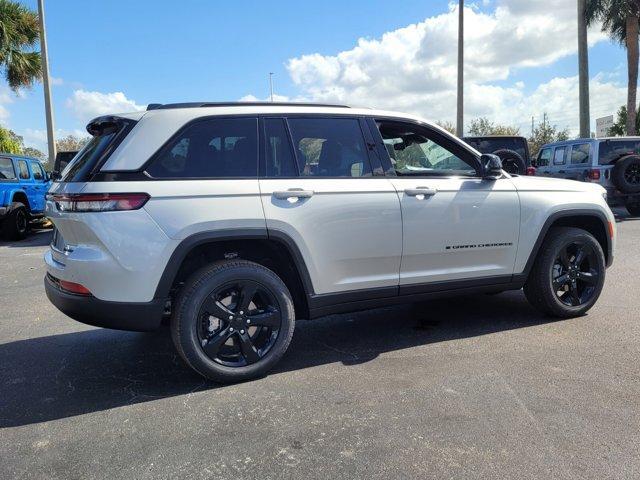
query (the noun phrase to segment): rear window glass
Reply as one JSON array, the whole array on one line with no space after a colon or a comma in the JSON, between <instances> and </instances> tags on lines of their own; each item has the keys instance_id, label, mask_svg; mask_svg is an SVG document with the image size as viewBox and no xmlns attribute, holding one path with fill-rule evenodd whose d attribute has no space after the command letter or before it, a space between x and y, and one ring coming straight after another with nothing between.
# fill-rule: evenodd
<instances>
[{"instance_id":1,"label":"rear window glass","mask_svg":"<svg viewBox=\"0 0 640 480\"><path fill-rule=\"evenodd\" d=\"M590 154L590 144L585 143L581 144L573 145L571 151L571 164L579 164L588 163Z\"/></svg>"},{"instance_id":2,"label":"rear window glass","mask_svg":"<svg viewBox=\"0 0 640 480\"><path fill-rule=\"evenodd\" d=\"M91 139L77 154L69 164L62 170L60 182L79 182L88 181L96 169L102 165L135 123L133 121L120 118L114 121L110 120L105 128L105 133L94 135Z\"/></svg>"},{"instance_id":3,"label":"rear window glass","mask_svg":"<svg viewBox=\"0 0 640 480\"><path fill-rule=\"evenodd\" d=\"M16 176L13 165L11 159L7 158L0 158L0 180L15 180Z\"/></svg>"},{"instance_id":4,"label":"rear window glass","mask_svg":"<svg viewBox=\"0 0 640 480\"><path fill-rule=\"evenodd\" d=\"M625 155L630 154L640 154L640 140L610 140L600 142L599 147L599 164L604 165Z\"/></svg>"},{"instance_id":5,"label":"rear window glass","mask_svg":"<svg viewBox=\"0 0 640 480\"><path fill-rule=\"evenodd\" d=\"M523 140L512 138L465 138L464 141L481 153L485 154L488 153L493 153L498 150L505 149L511 150L517 152L526 162L527 156Z\"/></svg>"},{"instance_id":6,"label":"rear window glass","mask_svg":"<svg viewBox=\"0 0 640 480\"><path fill-rule=\"evenodd\" d=\"M192 124L179 133L158 155L152 162L147 171L153 178L224 178L257 177L258 152L257 129L257 118L229 118L227 119L209 119Z\"/></svg>"}]
</instances>

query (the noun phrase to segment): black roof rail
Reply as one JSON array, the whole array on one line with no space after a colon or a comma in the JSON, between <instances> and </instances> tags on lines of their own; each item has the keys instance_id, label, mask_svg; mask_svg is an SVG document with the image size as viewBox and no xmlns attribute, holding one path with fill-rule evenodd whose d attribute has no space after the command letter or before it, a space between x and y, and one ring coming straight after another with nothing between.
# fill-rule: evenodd
<instances>
[{"instance_id":1,"label":"black roof rail","mask_svg":"<svg viewBox=\"0 0 640 480\"><path fill-rule=\"evenodd\" d=\"M152 103L147 106L147 110L169 109L182 108L220 107L245 106L292 106L317 107L351 108L346 105L303 102L241 102L191 102L166 104Z\"/></svg>"}]
</instances>

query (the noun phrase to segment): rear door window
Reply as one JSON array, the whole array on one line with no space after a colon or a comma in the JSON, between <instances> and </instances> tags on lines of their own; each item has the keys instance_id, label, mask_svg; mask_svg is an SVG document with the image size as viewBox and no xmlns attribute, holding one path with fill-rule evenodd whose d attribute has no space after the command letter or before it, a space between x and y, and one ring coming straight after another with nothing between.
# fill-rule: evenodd
<instances>
[{"instance_id":1,"label":"rear door window","mask_svg":"<svg viewBox=\"0 0 640 480\"><path fill-rule=\"evenodd\" d=\"M640 140L607 140L600 142L598 150L599 164L604 166L621 157L630 154L640 154Z\"/></svg>"},{"instance_id":2,"label":"rear door window","mask_svg":"<svg viewBox=\"0 0 640 480\"><path fill-rule=\"evenodd\" d=\"M297 171L295 159L284 119L280 118L268 118L264 120L265 142L266 177L290 177L297 176Z\"/></svg>"},{"instance_id":3,"label":"rear door window","mask_svg":"<svg viewBox=\"0 0 640 480\"><path fill-rule=\"evenodd\" d=\"M30 164L32 165L31 166L34 180L41 181L44 179L44 173L40 164L34 162Z\"/></svg>"},{"instance_id":4,"label":"rear door window","mask_svg":"<svg viewBox=\"0 0 640 480\"><path fill-rule=\"evenodd\" d=\"M147 168L147 173L155 178L239 178L244 177L257 178L258 158L257 118L216 118L199 121L186 127L165 146Z\"/></svg>"},{"instance_id":5,"label":"rear door window","mask_svg":"<svg viewBox=\"0 0 640 480\"><path fill-rule=\"evenodd\" d=\"M30 175L27 163L25 160L19 160L17 163L19 174L19 178L25 180L26 180L30 179Z\"/></svg>"},{"instance_id":6,"label":"rear door window","mask_svg":"<svg viewBox=\"0 0 640 480\"><path fill-rule=\"evenodd\" d=\"M372 176L372 171L367 150L359 120L355 118L290 118L288 122L290 127L297 159L300 176L337 177L355 177Z\"/></svg>"},{"instance_id":7,"label":"rear door window","mask_svg":"<svg viewBox=\"0 0 640 480\"><path fill-rule=\"evenodd\" d=\"M571 153L571 164L585 164L589 162L590 154L590 143L584 143L582 144L577 144L572 146Z\"/></svg>"},{"instance_id":8,"label":"rear door window","mask_svg":"<svg viewBox=\"0 0 640 480\"><path fill-rule=\"evenodd\" d=\"M0 159L0 181L5 180L16 180L16 174L14 169L12 160L10 158L2 157Z\"/></svg>"}]
</instances>

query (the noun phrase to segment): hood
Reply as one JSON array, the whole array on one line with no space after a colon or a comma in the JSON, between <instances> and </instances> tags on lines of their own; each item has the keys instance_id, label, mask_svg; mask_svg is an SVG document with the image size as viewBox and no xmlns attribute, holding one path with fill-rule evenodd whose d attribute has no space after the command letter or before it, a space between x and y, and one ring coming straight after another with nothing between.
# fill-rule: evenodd
<instances>
[{"instance_id":1,"label":"hood","mask_svg":"<svg viewBox=\"0 0 640 480\"><path fill-rule=\"evenodd\" d=\"M593 183L562 179L545 177L529 176L513 176L512 180L515 186L518 191L553 191L586 192L604 192L605 190L602 186Z\"/></svg>"}]
</instances>

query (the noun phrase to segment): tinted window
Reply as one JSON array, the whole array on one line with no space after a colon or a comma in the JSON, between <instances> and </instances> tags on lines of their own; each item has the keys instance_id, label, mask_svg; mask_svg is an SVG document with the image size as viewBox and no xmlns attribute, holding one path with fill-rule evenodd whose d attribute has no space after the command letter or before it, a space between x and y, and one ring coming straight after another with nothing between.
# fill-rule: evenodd
<instances>
[{"instance_id":1,"label":"tinted window","mask_svg":"<svg viewBox=\"0 0 640 480\"><path fill-rule=\"evenodd\" d=\"M590 150L590 143L586 143L582 144L572 145L571 156L571 164L581 164L589 162Z\"/></svg>"},{"instance_id":2,"label":"tinted window","mask_svg":"<svg viewBox=\"0 0 640 480\"><path fill-rule=\"evenodd\" d=\"M565 164L565 159L566 147L556 147L554 154L554 158L553 162L555 165L564 164Z\"/></svg>"},{"instance_id":3,"label":"tinted window","mask_svg":"<svg viewBox=\"0 0 640 480\"><path fill-rule=\"evenodd\" d=\"M17 165L19 173L19 178L22 179L30 179L30 176L27 164L28 163L24 160L18 160Z\"/></svg>"},{"instance_id":4,"label":"tinted window","mask_svg":"<svg viewBox=\"0 0 640 480\"><path fill-rule=\"evenodd\" d=\"M297 170L295 164L295 160L286 127L284 119L265 119L264 126L265 126L266 172L266 177L286 177L297 176Z\"/></svg>"},{"instance_id":5,"label":"tinted window","mask_svg":"<svg viewBox=\"0 0 640 480\"><path fill-rule=\"evenodd\" d=\"M297 156L300 175L305 176L340 177L358 177L371 175L371 168L359 121L355 119L346 118L342 119L328 118L324 119L289 119L289 123Z\"/></svg>"},{"instance_id":6,"label":"tinted window","mask_svg":"<svg viewBox=\"0 0 640 480\"><path fill-rule=\"evenodd\" d=\"M549 165L549 162L551 158L551 154L552 150L550 148L546 148L541 150L538 156L537 165L538 167L547 166Z\"/></svg>"},{"instance_id":7,"label":"tinted window","mask_svg":"<svg viewBox=\"0 0 640 480\"><path fill-rule=\"evenodd\" d=\"M212 119L199 121L182 130L158 155L147 170L150 175L157 178L218 178L257 177L258 144L257 139L257 118L232 118L230 119Z\"/></svg>"},{"instance_id":8,"label":"tinted window","mask_svg":"<svg viewBox=\"0 0 640 480\"><path fill-rule=\"evenodd\" d=\"M8 158L0 158L0 180L15 180L16 176L13 165L12 160Z\"/></svg>"},{"instance_id":9,"label":"tinted window","mask_svg":"<svg viewBox=\"0 0 640 480\"><path fill-rule=\"evenodd\" d=\"M91 123L88 128L91 132L93 136L85 146L74 156L72 161L65 166L61 173L60 181L65 182L81 182L89 180L92 175L96 172L135 124L135 122L125 119L118 119L111 121L106 121L95 123Z\"/></svg>"},{"instance_id":10,"label":"tinted window","mask_svg":"<svg viewBox=\"0 0 640 480\"><path fill-rule=\"evenodd\" d=\"M526 162L527 156L525 148L525 142L523 139L504 137L506 138L464 138L463 140L481 153L493 153L498 150L503 149L507 149L517 152Z\"/></svg>"},{"instance_id":11,"label":"tinted window","mask_svg":"<svg viewBox=\"0 0 640 480\"><path fill-rule=\"evenodd\" d=\"M439 176L476 175L475 167L455 154L443 140L427 129L409 125L391 122L379 122L378 126L393 167L398 175L435 175Z\"/></svg>"},{"instance_id":12,"label":"tinted window","mask_svg":"<svg viewBox=\"0 0 640 480\"><path fill-rule=\"evenodd\" d=\"M41 181L44 179L44 175L43 171L41 167L38 163L31 163L31 167L33 175L34 180L38 180Z\"/></svg>"},{"instance_id":13,"label":"tinted window","mask_svg":"<svg viewBox=\"0 0 640 480\"><path fill-rule=\"evenodd\" d=\"M640 140L608 140L600 142L599 147L599 164L604 165L625 155L630 154L640 154Z\"/></svg>"}]
</instances>

